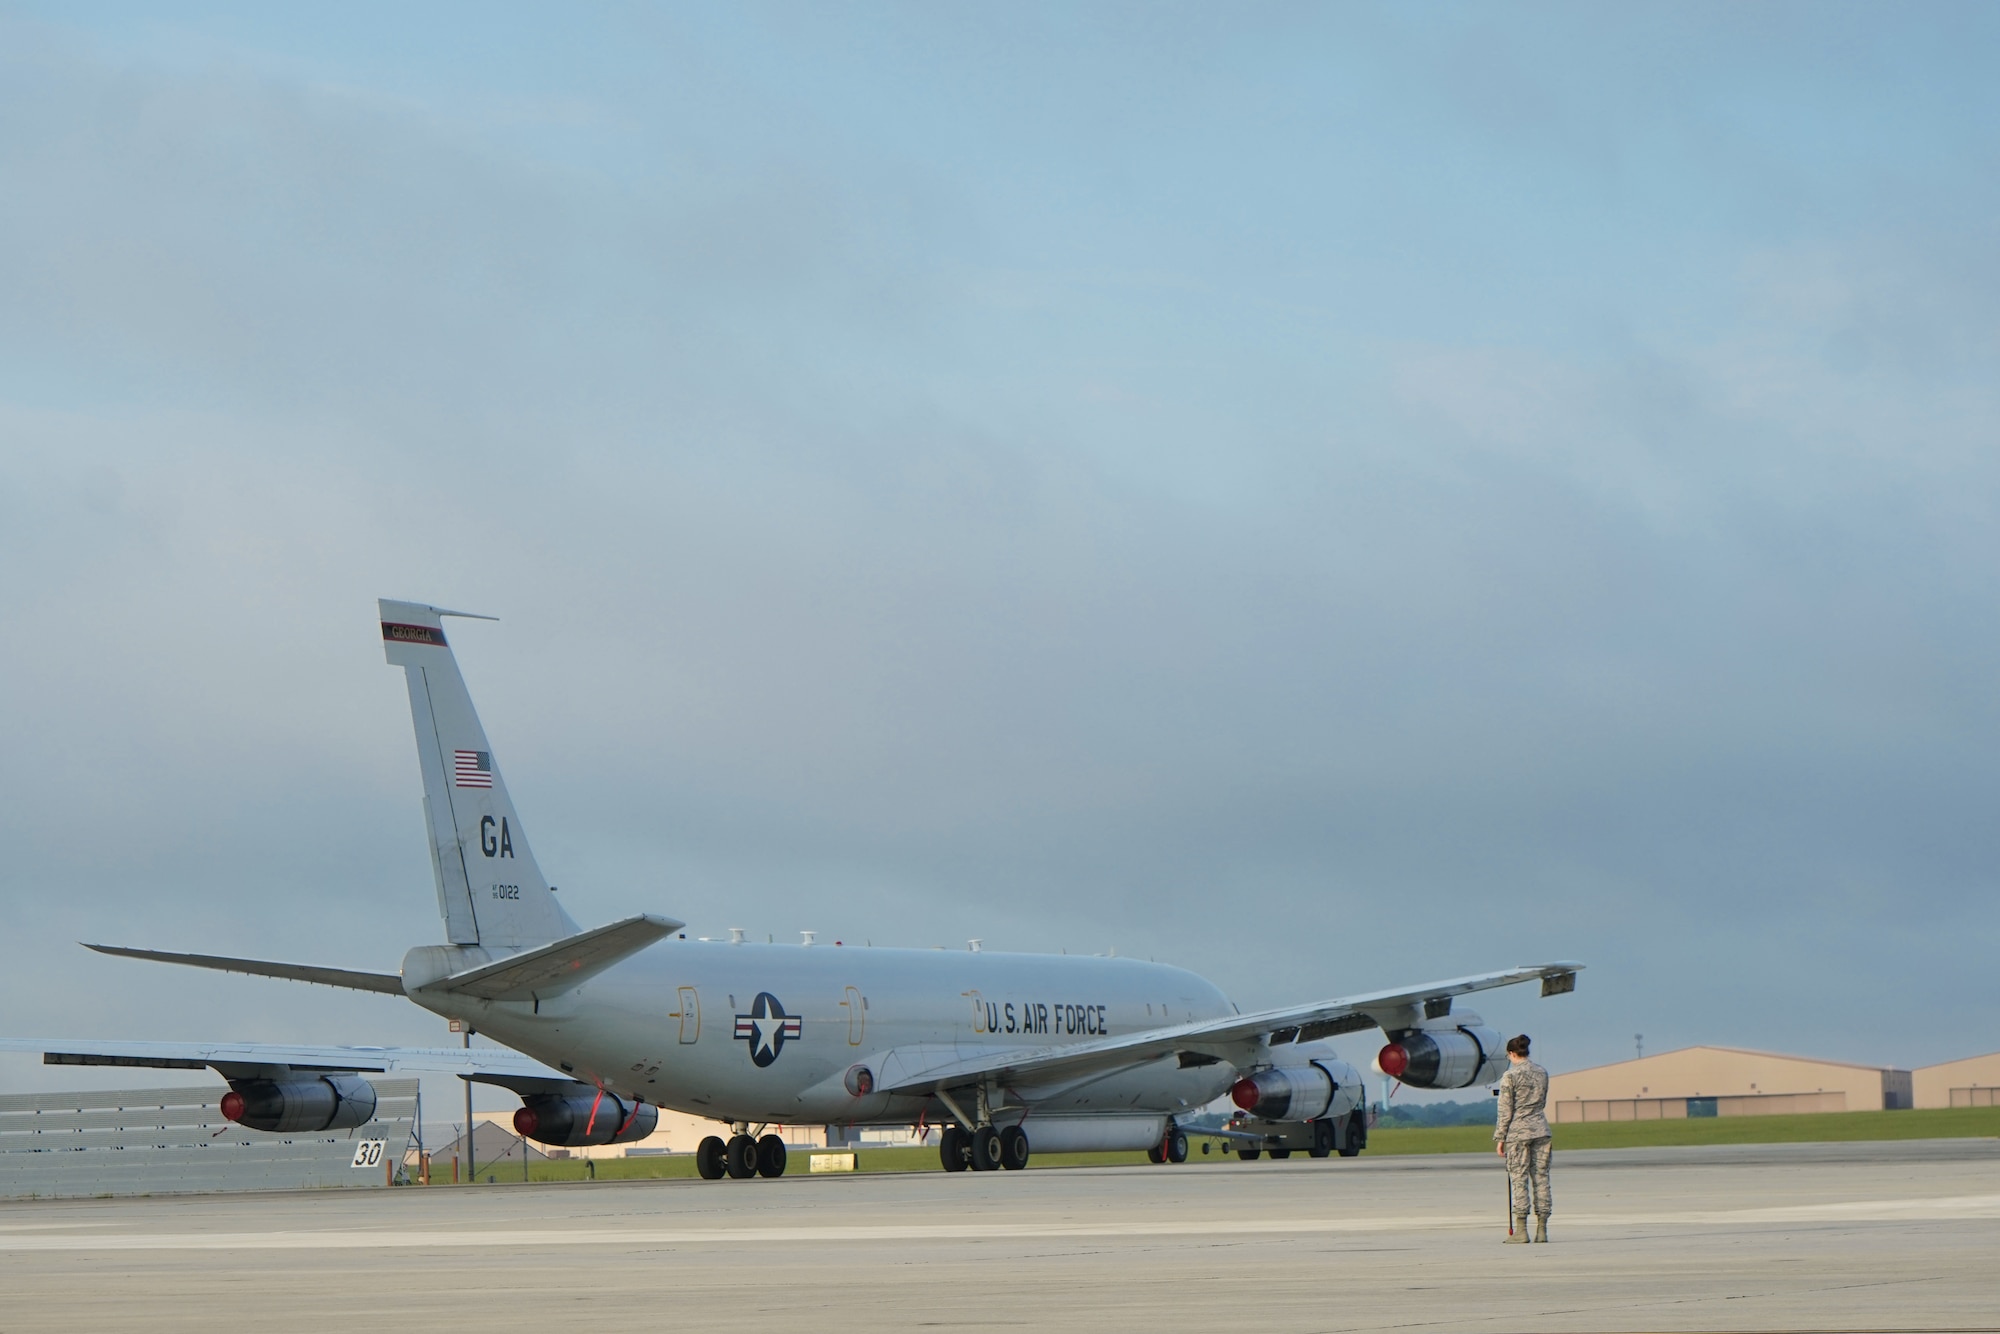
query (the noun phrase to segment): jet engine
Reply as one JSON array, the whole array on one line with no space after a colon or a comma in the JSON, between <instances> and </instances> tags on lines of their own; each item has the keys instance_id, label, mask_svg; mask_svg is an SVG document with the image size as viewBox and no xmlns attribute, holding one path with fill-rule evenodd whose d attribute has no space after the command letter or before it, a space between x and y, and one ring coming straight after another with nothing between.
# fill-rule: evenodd
<instances>
[{"instance_id":1,"label":"jet engine","mask_svg":"<svg viewBox=\"0 0 2000 1334\"><path fill-rule=\"evenodd\" d=\"M1258 1071L1237 1081L1230 1089L1231 1100L1245 1112L1265 1120L1308 1121L1350 1110L1358 1095L1359 1079L1355 1078L1344 1107L1336 1108L1335 1103L1344 1086L1318 1061L1299 1066L1279 1067Z\"/></svg>"},{"instance_id":2,"label":"jet engine","mask_svg":"<svg viewBox=\"0 0 2000 1334\"><path fill-rule=\"evenodd\" d=\"M1496 1081L1505 1068L1504 1041L1498 1032L1482 1026L1474 1018L1472 1023L1404 1030L1389 1034L1391 1041L1378 1052L1377 1063L1382 1072L1417 1089L1456 1089Z\"/></svg>"},{"instance_id":3,"label":"jet engine","mask_svg":"<svg viewBox=\"0 0 2000 1334\"><path fill-rule=\"evenodd\" d=\"M524 1106L515 1113L512 1124L519 1135L543 1144L568 1147L624 1143L645 1138L657 1128L658 1108L642 1102L627 1102L608 1091L578 1083L574 1092L523 1094Z\"/></svg>"},{"instance_id":4,"label":"jet engine","mask_svg":"<svg viewBox=\"0 0 2000 1334\"><path fill-rule=\"evenodd\" d=\"M373 1119L377 1105L377 1090L366 1080L354 1075L329 1074L307 1079L284 1080L252 1079L231 1080L231 1089L220 1101L220 1112L228 1119L251 1129L269 1132L308 1132L359 1127Z\"/></svg>"}]
</instances>

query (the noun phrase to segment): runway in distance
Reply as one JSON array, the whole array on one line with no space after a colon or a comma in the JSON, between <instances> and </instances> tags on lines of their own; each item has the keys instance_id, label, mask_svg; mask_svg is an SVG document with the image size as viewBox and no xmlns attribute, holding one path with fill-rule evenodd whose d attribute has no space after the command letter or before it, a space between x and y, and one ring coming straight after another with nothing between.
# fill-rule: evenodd
<instances>
[{"instance_id":1,"label":"runway in distance","mask_svg":"<svg viewBox=\"0 0 2000 1334\"><path fill-rule=\"evenodd\" d=\"M412 947L395 974L94 944L103 953L400 995L500 1042L505 1050L5 1039L0 1049L41 1050L47 1063L212 1068L231 1084L222 1112L250 1130L291 1133L362 1126L376 1110L368 1073L439 1069L510 1089L522 1098L516 1131L547 1146L625 1143L651 1134L661 1107L714 1119L729 1132L704 1139L696 1159L704 1178L782 1175L786 1148L768 1125L938 1126L947 1170L1021 1169L1034 1154L1143 1148L1157 1161L1184 1161L1188 1138L1177 1122L1226 1093L1241 1111L1230 1132L1241 1154L1359 1154L1367 1136L1363 1075L1327 1045L1331 1037L1383 1029L1379 1068L1419 1089L1458 1089L1496 1080L1505 1063L1501 1036L1454 1001L1472 992L1537 980L1545 997L1572 991L1580 964L1562 961L1245 1014L1207 980L1180 968L1129 958L827 945L688 940L680 922L648 914L580 931L540 869L444 633L443 619L465 613L382 599L379 619L388 662L405 670L421 768L434 878L446 943Z\"/></svg>"}]
</instances>

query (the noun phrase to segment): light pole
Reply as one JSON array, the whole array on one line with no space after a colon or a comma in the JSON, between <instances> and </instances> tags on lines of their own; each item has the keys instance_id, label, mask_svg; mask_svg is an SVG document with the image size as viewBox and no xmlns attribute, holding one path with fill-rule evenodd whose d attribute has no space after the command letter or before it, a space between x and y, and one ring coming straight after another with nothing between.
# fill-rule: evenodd
<instances>
[{"instance_id":1,"label":"light pole","mask_svg":"<svg viewBox=\"0 0 2000 1334\"><path fill-rule=\"evenodd\" d=\"M467 1164L466 1184L474 1184L476 1180L476 1142L473 1115L473 1082L468 1079L464 1081L465 1095L465 1110L466 1140L465 1155ZM454 1020L452 1025L462 1031L464 1048L469 1050L473 1030L470 1024L459 1020Z\"/></svg>"},{"instance_id":2,"label":"light pole","mask_svg":"<svg viewBox=\"0 0 2000 1334\"><path fill-rule=\"evenodd\" d=\"M1635 1059L1643 1059L1643 1034L1635 1034L1635 1043L1636 1055Z\"/></svg>"}]
</instances>

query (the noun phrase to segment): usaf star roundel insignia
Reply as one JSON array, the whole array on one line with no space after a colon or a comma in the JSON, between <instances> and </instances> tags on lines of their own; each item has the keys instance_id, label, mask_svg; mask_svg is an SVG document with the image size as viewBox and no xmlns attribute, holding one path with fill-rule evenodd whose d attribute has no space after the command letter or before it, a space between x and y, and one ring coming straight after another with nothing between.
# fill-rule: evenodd
<instances>
[{"instance_id":1,"label":"usaf star roundel insignia","mask_svg":"<svg viewBox=\"0 0 2000 1334\"><path fill-rule=\"evenodd\" d=\"M763 992L757 995L748 1014L740 1014L735 1017L734 1038L747 1041L752 1061L759 1067L768 1067L777 1059L786 1040L802 1037L802 1020L800 1016L786 1014L781 1004L771 993Z\"/></svg>"}]
</instances>

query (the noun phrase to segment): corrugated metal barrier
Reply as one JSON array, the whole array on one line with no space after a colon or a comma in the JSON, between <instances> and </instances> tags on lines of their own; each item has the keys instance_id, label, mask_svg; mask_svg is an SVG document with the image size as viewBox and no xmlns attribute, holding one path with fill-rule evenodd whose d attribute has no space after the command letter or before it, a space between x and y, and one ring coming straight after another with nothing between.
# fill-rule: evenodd
<instances>
[{"instance_id":1,"label":"corrugated metal barrier","mask_svg":"<svg viewBox=\"0 0 2000 1334\"><path fill-rule=\"evenodd\" d=\"M271 1134L244 1129L222 1117L218 1104L227 1086L0 1095L0 1198L43 1198L383 1186L403 1160L415 1117L418 1080L371 1080L379 1094L376 1119L356 1129L309 1133Z\"/></svg>"}]
</instances>

